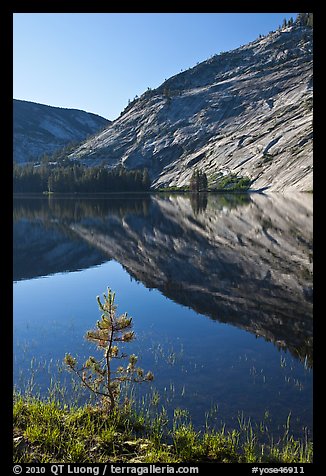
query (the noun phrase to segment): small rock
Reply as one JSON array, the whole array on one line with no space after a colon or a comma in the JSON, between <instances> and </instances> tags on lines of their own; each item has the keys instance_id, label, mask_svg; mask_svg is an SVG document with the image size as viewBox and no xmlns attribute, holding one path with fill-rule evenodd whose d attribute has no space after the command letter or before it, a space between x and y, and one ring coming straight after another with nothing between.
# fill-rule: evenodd
<instances>
[{"instance_id":1,"label":"small rock","mask_svg":"<svg viewBox=\"0 0 326 476\"><path fill-rule=\"evenodd\" d=\"M24 438L23 436L21 436L13 438L13 442L15 447L20 451L22 451L27 447L27 443Z\"/></svg>"}]
</instances>

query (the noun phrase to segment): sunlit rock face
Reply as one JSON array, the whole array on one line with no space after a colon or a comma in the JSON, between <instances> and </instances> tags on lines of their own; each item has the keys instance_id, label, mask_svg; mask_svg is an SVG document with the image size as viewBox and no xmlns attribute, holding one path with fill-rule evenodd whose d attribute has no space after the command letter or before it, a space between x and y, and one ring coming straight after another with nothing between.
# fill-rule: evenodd
<instances>
[{"instance_id":1,"label":"sunlit rock face","mask_svg":"<svg viewBox=\"0 0 326 476\"><path fill-rule=\"evenodd\" d=\"M17 201L14 226L14 256L16 260L15 279L24 279L49 273L82 269L112 259L122 264L129 274L150 288L156 288L169 298L215 320L234 325L270 340L280 347L287 348L295 355L312 361L312 195L306 194L235 195L209 195L200 201L184 196L157 197L134 200L64 200L44 202L28 209L24 201ZM19 268L18 263L27 263L24 269Z\"/></svg>"},{"instance_id":2,"label":"sunlit rock face","mask_svg":"<svg viewBox=\"0 0 326 476\"><path fill-rule=\"evenodd\" d=\"M269 34L232 51L216 55L192 68L170 78L155 90L148 90L139 98L135 100L103 131L83 143L71 153L70 158L80 160L88 165L106 163L112 167L122 164L128 168L148 167L152 181L152 187L188 185L195 166L207 172L210 186L215 184L218 177L232 173L251 178L253 189L267 188L272 191L312 191L312 160L313 130L312 121L313 79L312 28L296 25Z\"/></svg>"},{"instance_id":3,"label":"sunlit rock face","mask_svg":"<svg viewBox=\"0 0 326 476\"><path fill-rule=\"evenodd\" d=\"M109 124L109 121L100 116L80 110L63 108L49 106L27 101L13 99L13 158L16 163L36 162L41 159L45 154L50 155L71 143L77 143L91 135L101 130L105 126Z\"/></svg>"}]
</instances>

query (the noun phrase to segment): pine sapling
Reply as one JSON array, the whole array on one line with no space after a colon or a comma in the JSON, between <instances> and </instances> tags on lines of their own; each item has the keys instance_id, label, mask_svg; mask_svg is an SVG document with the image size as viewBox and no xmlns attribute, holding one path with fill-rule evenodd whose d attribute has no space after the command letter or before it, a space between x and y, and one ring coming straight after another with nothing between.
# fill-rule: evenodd
<instances>
[{"instance_id":1,"label":"pine sapling","mask_svg":"<svg viewBox=\"0 0 326 476\"><path fill-rule=\"evenodd\" d=\"M119 348L119 343L126 343L131 342L136 337L132 329L132 318L125 313L119 316L116 315L115 294L108 288L107 296L104 292L104 304L97 295L97 300L99 308L102 313L101 320L97 321L96 329L90 330L86 333L85 338L96 345L103 353L103 358L99 360L92 356L90 356L81 368L77 368L77 360L69 354L66 354L64 361L69 370L73 371L80 379L83 385L94 394L100 398L104 404L108 404L109 411L113 410L117 403L120 392L121 383L126 382L138 382L151 381L154 377L151 372L144 373L143 369L136 366L138 358L135 354L130 355L123 353ZM119 366L113 370L112 363L113 359L129 360L126 366Z\"/></svg>"}]
</instances>

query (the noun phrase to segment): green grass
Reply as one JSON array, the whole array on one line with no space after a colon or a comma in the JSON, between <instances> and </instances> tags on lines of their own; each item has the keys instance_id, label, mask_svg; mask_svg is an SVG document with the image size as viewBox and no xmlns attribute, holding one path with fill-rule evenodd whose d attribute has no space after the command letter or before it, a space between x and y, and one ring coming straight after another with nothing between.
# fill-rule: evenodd
<instances>
[{"instance_id":1,"label":"green grass","mask_svg":"<svg viewBox=\"0 0 326 476\"><path fill-rule=\"evenodd\" d=\"M231 174L223 176L219 173L213 174L209 177L209 187L211 191L216 191L239 192L244 192L250 189L251 181L248 177L239 176L235 174Z\"/></svg>"},{"instance_id":2,"label":"green grass","mask_svg":"<svg viewBox=\"0 0 326 476\"><path fill-rule=\"evenodd\" d=\"M274 462L295 463L312 462L313 445L311 441L294 439L290 434L290 418L286 423L284 437L277 442L259 443L258 430L254 431L250 422L241 418L237 429L227 432L223 426L218 432L207 427L205 431L196 431L186 410L175 409L172 421L168 420L166 411L163 406L159 409L158 405L144 405L137 411L135 405L128 400L116 410L109 414L98 406L89 404L82 406L63 404L56 400L53 394L46 400L36 397L23 395L15 392L13 413L14 463L46 463L72 463L127 462L131 463L216 462L230 463L247 462Z\"/></svg>"}]
</instances>

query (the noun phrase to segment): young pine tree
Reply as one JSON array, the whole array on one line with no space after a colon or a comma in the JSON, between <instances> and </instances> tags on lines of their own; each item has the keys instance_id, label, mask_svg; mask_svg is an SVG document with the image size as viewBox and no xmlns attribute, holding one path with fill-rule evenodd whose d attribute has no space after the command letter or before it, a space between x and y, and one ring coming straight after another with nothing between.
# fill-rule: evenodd
<instances>
[{"instance_id":1,"label":"young pine tree","mask_svg":"<svg viewBox=\"0 0 326 476\"><path fill-rule=\"evenodd\" d=\"M131 329L132 325L132 318L125 313L119 316L116 315L115 294L108 288L107 296L104 292L104 304L97 295L97 300L99 308L102 313L101 320L97 321L96 329L87 331L85 338L96 345L103 353L103 358L98 360L91 355L81 368L77 368L77 360L69 354L66 354L64 361L69 370L73 371L80 379L83 385L94 394L99 397L104 405L108 405L108 410L111 411L115 408L119 396L121 383L126 382L139 382L150 381L154 378L151 372L144 373L143 369L136 367L138 357L133 354L129 356L119 349L119 343L126 343L130 342L134 339L135 335ZM117 359L126 360L128 357L128 365L112 369L112 360Z\"/></svg>"},{"instance_id":2,"label":"young pine tree","mask_svg":"<svg viewBox=\"0 0 326 476\"><path fill-rule=\"evenodd\" d=\"M200 171L196 170L194 170L190 180L189 188L191 192L195 192L197 193L201 191L207 191L208 182L206 173L201 171Z\"/></svg>"}]
</instances>

